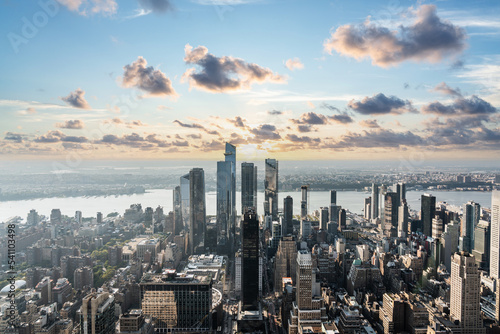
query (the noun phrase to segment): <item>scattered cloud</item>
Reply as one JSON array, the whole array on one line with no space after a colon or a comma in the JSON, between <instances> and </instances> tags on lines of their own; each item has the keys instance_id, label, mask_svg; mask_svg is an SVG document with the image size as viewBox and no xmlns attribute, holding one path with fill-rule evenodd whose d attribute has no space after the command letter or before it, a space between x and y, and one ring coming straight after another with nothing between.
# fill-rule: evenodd
<instances>
[{"instance_id":1,"label":"scattered cloud","mask_svg":"<svg viewBox=\"0 0 500 334\"><path fill-rule=\"evenodd\" d=\"M85 99L84 97L85 93L86 92L79 88L73 92L71 92L68 96L60 98L69 105L76 108L87 109L91 109L90 105L88 103Z\"/></svg>"},{"instance_id":2,"label":"scattered cloud","mask_svg":"<svg viewBox=\"0 0 500 334\"><path fill-rule=\"evenodd\" d=\"M255 140L259 142L269 140L277 140L281 139L281 137L277 130L277 129L274 125L268 124L262 124L258 126L259 127L249 129L249 132L255 136L254 139Z\"/></svg>"},{"instance_id":3,"label":"scattered cloud","mask_svg":"<svg viewBox=\"0 0 500 334\"><path fill-rule=\"evenodd\" d=\"M172 85L171 81L164 73L157 69L156 70L151 66L147 67L147 61L140 55L137 60L131 64L124 66L124 73L122 81L122 85L127 88L134 87L148 93L145 97L169 97L174 99L178 96Z\"/></svg>"},{"instance_id":4,"label":"scattered cloud","mask_svg":"<svg viewBox=\"0 0 500 334\"><path fill-rule=\"evenodd\" d=\"M443 94L457 97L461 97L462 96L461 92L459 88L454 89L448 86L445 82L442 82L435 87L434 87L433 91L435 91Z\"/></svg>"},{"instance_id":5,"label":"scattered cloud","mask_svg":"<svg viewBox=\"0 0 500 334\"><path fill-rule=\"evenodd\" d=\"M348 107L354 111L364 115L371 115L394 114L400 114L405 112L414 111L411 102L407 100L403 100L395 96L387 96L381 93L377 94L372 97L366 97L360 101L351 100L348 104Z\"/></svg>"},{"instance_id":6,"label":"scattered cloud","mask_svg":"<svg viewBox=\"0 0 500 334\"><path fill-rule=\"evenodd\" d=\"M69 10L77 13L83 16L87 16L90 14L101 14L104 16L110 16L116 13L118 8L118 5L115 0L58 0L56 1Z\"/></svg>"},{"instance_id":7,"label":"scattered cloud","mask_svg":"<svg viewBox=\"0 0 500 334\"><path fill-rule=\"evenodd\" d=\"M454 100L453 104L444 104L438 101L435 101L425 105L421 109L423 113L450 116L475 115L487 115L496 113L499 110L488 102L482 99L475 95L473 95L469 98L460 97Z\"/></svg>"},{"instance_id":8,"label":"scattered cloud","mask_svg":"<svg viewBox=\"0 0 500 334\"><path fill-rule=\"evenodd\" d=\"M196 65L201 69L190 68L184 73L183 78L189 81L191 87L193 87L215 93L220 93L240 90L249 88L254 83L261 83L265 82L282 83L286 81L284 77L278 74L273 73L270 69L262 67L256 64L248 63L241 59L228 56L218 57L208 53L208 49L204 46L199 46L195 48L187 44L185 48L185 56L184 61L188 64L192 64Z\"/></svg>"},{"instance_id":9,"label":"scattered cloud","mask_svg":"<svg viewBox=\"0 0 500 334\"><path fill-rule=\"evenodd\" d=\"M338 114L340 115L335 115L329 116L330 119L337 123L346 124L354 122L354 121L351 116L350 116L346 114Z\"/></svg>"},{"instance_id":10,"label":"scattered cloud","mask_svg":"<svg viewBox=\"0 0 500 334\"><path fill-rule=\"evenodd\" d=\"M360 126L371 128L380 128L380 126L377 121L376 119L370 119L368 120L361 120L359 123Z\"/></svg>"},{"instance_id":11,"label":"scattered cloud","mask_svg":"<svg viewBox=\"0 0 500 334\"><path fill-rule=\"evenodd\" d=\"M172 11L174 9L172 5L170 0L139 0L139 3L144 10L146 11L158 13L164 13L168 11Z\"/></svg>"},{"instance_id":12,"label":"scattered cloud","mask_svg":"<svg viewBox=\"0 0 500 334\"><path fill-rule=\"evenodd\" d=\"M325 115L314 113L316 112L306 112L308 113L304 113L298 118L300 119L291 119L291 122L295 124L308 125L319 125L326 124L328 123L328 119Z\"/></svg>"},{"instance_id":13,"label":"scattered cloud","mask_svg":"<svg viewBox=\"0 0 500 334\"><path fill-rule=\"evenodd\" d=\"M25 135L19 133L7 132L4 138L4 140L12 141L18 143L22 143L24 138L25 138Z\"/></svg>"},{"instance_id":14,"label":"scattered cloud","mask_svg":"<svg viewBox=\"0 0 500 334\"><path fill-rule=\"evenodd\" d=\"M80 120L69 120L62 123L58 123L57 122L56 127L60 128L69 129L80 129L84 128L84 122Z\"/></svg>"},{"instance_id":15,"label":"scattered cloud","mask_svg":"<svg viewBox=\"0 0 500 334\"><path fill-rule=\"evenodd\" d=\"M290 59L286 60L285 65L289 70L293 71L297 69L298 70L300 70L304 68L304 64L301 62L299 58L292 58L294 59Z\"/></svg>"},{"instance_id":16,"label":"scattered cloud","mask_svg":"<svg viewBox=\"0 0 500 334\"><path fill-rule=\"evenodd\" d=\"M324 49L331 54L333 51L360 60L368 57L372 59L372 64L383 67L394 66L408 60L419 62L426 62L435 63L440 61L444 58L453 58L461 54L466 47L467 36L464 29L452 23L437 16L435 5L423 5L416 9L408 11L408 15L413 18L413 22L406 26L402 24L396 29L380 26L372 23L368 17L364 23L356 25L343 25L336 29L324 43Z\"/></svg>"},{"instance_id":17,"label":"scattered cloud","mask_svg":"<svg viewBox=\"0 0 500 334\"><path fill-rule=\"evenodd\" d=\"M266 112L268 113L267 114L272 116L276 116L284 114L282 113L284 112L277 110L270 110Z\"/></svg>"}]
</instances>

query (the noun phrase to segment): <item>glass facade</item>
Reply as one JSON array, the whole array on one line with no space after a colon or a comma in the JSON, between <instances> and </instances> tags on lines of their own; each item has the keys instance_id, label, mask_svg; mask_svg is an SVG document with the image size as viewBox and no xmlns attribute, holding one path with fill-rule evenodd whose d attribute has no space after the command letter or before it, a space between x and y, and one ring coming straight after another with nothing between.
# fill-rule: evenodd
<instances>
[{"instance_id":1,"label":"glass facade","mask_svg":"<svg viewBox=\"0 0 500 334\"><path fill-rule=\"evenodd\" d=\"M265 196L264 211L266 216L271 214L273 220L277 220L278 212L278 161L275 159L265 159Z\"/></svg>"}]
</instances>

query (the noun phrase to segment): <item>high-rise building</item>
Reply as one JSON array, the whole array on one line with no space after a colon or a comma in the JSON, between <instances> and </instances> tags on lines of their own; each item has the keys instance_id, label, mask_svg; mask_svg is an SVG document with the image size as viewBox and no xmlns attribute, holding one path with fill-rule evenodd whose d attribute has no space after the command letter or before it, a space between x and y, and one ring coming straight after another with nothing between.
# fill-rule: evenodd
<instances>
[{"instance_id":1,"label":"high-rise building","mask_svg":"<svg viewBox=\"0 0 500 334\"><path fill-rule=\"evenodd\" d=\"M366 197L364 201L364 217L366 220L370 220L371 218L371 197Z\"/></svg>"},{"instance_id":2,"label":"high-rise building","mask_svg":"<svg viewBox=\"0 0 500 334\"><path fill-rule=\"evenodd\" d=\"M474 256L466 252L460 252L453 255L451 266L450 308L450 316L453 321L458 321L463 333L485 333L481 314L480 299L480 277Z\"/></svg>"},{"instance_id":3,"label":"high-rise building","mask_svg":"<svg viewBox=\"0 0 500 334\"><path fill-rule=\"evenodd\" d=\"M320 227L321 229L326 231L327 229L327 225L329 221L329 209L326 207L321 207L320 210Z\"/></svg>"},{"instance_id":4,"label":"high-rise building","mask_svg":"<svg viewBox=\"0 0 500 334\"><path fill-rule=\"evenodd\" d=\"M336 190L330 190L330 205L336 205L337 201L337 194Z\"/></svg>"},{"instance_id":5,"label":"high-rise building","mask_svg":"<svg viewBox=\"0 0 500 334\"><path fill-rule=\"evenodd\" d=\"M37 211L33 209L31 209L28 215L27 220L27 225L33 226L38 224L39 220L39 217Z\"/></svg>"},{"instance_id":6,"label":"high-rise building","mask_svg":"<svg viewBox=\"0 0 500 334\"><path fill-rule=\"evenodd\" d=\"M259 260L260 256L259 252L260 248L259 235L259 224L257 216L254 211L250 210L244 213L244 218L242 222L242 275L242 306L243 310L258 310L258 295L257 291L259 290Z\"/></svg>"},{"instance_id":7,"label":"high-rise building","mask_svg":"<svg viewBox=\"0 0 500 334\"><path fill-rule=\"evenodd\" d=\"M176 186L173 190L173 227L174 235L179 235L184 228L182 213L182 205L181 188L180 186Z\"/></svg>"},{"instance_id":8,"label":"high-rise building","mask_svg":"<svg viewBox=\"0 0 500 334\"><path fill-rule=\"evenodd\" d=\"M115 300L113 295L110 295L107 291L99 294L93 293L85 297L82 302L82 305L79 312L80 324L80 334L114 334L116 321L115 318Z\"/></svg>"},{"instance_id":9,"label":"high-rise building","mask_svg":"<svg viewBox=\"0 0 500 334\"><path fill-rule=\"evenodd\" d=\"M443 253L444 263L446 268L448 272L451 272L451 261L453 254L457 251L458 247L459 231L459 225L457 221L452 221L445 226L445 230L441 237L441 243L443 247Z\"/></svg>"},{"instance_id":10,"label":"high-rise building","mask_svg":"<svg viewBox=\"0 0 500 334\"><path fill-rule=\"evenodd\" d=\"M265 181L264 179L265 192L264 213L266 216L271 215L273 220L278 220L278 161L275 159L266 159L265 162Z\"/></svg>"},{"instance_id":11,"label":"high-rise building","mask_svg":"<svg viewBox=\"0 0 500 334\"><path fill-rule=\"evenodd\" d=\"M287 196L284 200L284 206L283 225L282 224L283 231L283 236L285 236L293 234L293 199L291 196Z\"/></svg>"},{"instance_id":12,"label":"high-rise building","mask_svg":"<svg viewBox=\"0 0 500 334\"><path fill-rule=\"evenodd\" d=\"M301 219L307 219L308 209L308 186L306 185L302 185L301 188L301 203L300 201L301 206L301 210L300 215L301 215Z\"/></svg>"},{"instance_id":13,"label":"high-rise building","mask_svg":"<svg viewBox=\"0 0 500 334\"><path fill-rule=\"evenodd\" d=\"M78 224L82 224L82 212L80 211L76 211L75 214L75 220Z\"/></svg>"},{"instance_id":14,"label":"high-rise building","mask_svg":"<svg viewBox=\"0 0 500 334\"><path fill-rule=\"evenodd\" d=\"M398 209L398 231L400 231L401 235L405 237L407 237L406 236L408 232L409 210L406 201L400 203L400 205Z\"/></svg>"},{"instance_id":15,"label":"high-rise building","mask_svg":"<svg viewBox=\"0 0 500 334\"><path fill-rule=\"evenodd\" d=\"M242 213L246 212L247 209L254 209L257 214L257 167L253 163L249 163L243 162L241 165L241 196Z\"/></svg>"},{"instance_id":16,"label":"high-rise building","mask_svg":"<svg viewBox=\"0 0 500 334\"><path fill-rule=\"evenodd\" d=\"M500 250L500 190L495 190L492 192L491 211L491 231L490 254L490 276L497 279L500 278L500 258L499 254Z\"/></svg>"},{"instance_id":17,"label":"high-rise building","mask_svg":"<svg viewBox=\"0 0 500 334\"><path fill-rule=\"evenodd\" d=\"M103 216L102 212L97 212L96 216L97 224L101 224L103 220Z\"/></svg>"},{"instance_id":18,"label":"high-rise building","mask_svg":"<svg viewBox=\"0 0 500 334\"><path fill-rule=\"evenodd\" d=\"M379 215L379 210L378 212L379 206L379 189L377 184L373 183L372 184L371 204L371 219L376 219Z\"/></svg>"},{"instance_id":19,"label":"high-rise building","mask_svg":"<svg viewBox=\"0 0 500 334\"><path fill-rule=\"evenodd\" d=\"M296 242L294 236L285 236L281 239L275 258L274 285L274 289L275 293L281 295L283 289L282 285L282 281L284 277L290 277L295 282L296 269L296 265L297 249Z\"/></svg>"},{"instance_id":20,"label":"high-rise building","mask_svg":"<svg viewBox=\"0 0 500 334\"><path fill-rule=\"evenodd\" d=\"M217 240L218 245L226 244L232 231L231 232L232 206L233 208L232 199L232 161L217 161L217 177L216 208Z\"/></svg>"},{"instance_id":21,"label":"high-rise building","mask_svg":"<svg viewBox=\"0 0 500 334\"><path fill-rule=\"evenodd\" d=\"M199 251L205 251L197 248L204 242L206 223L205 185L204 172L203 168L194 168L189 172L190 188L190 194L189 198L190 203L189 224L189 240L190 254L194 254Z\"/></svg>"},{"instance_id":22,"label":"high-rise building","mask_svg":"<svg viewBox=\"0 0 500 334\"><path fill-rule=\"evenodd\" d=\"M160 275L144 275L140 283L141 297L141 308L144 314L156 320L155 328L156 332L162 333L179 332L190 332L205 333L211 330L212 318L211 312L212 304L212 280L210 275L205 276L191 275L178 276L174 270L170 270Z\"/></svg>"},{"instance_id":23,"label":"high-rise building","mask_svg":"<svg viewBox=\"0 0 500 334\"><path fill-rule=\"evenodd\" d=\"M489 270L490 242L491 231L490 230L490 222L484 220L480 220L474 231L474 248L472 254L476 259L476 263L480 269L487 271Z\"/></svg>"},{"instance_id":24,"label":"high-rise building","mask_svg":"<svg viewBox=\"0 0 500 334\"><path fill-rule=\"evenodd\" d=\"M388 237L397 237L398 219L398 194L394 192L387 192L385 196L384 213L384 223L383 225L384 235Z\"/></svg>"},{"instance_id":25,"label":"high-rise building","mask_svg":"<svg viewBox=\"0 0 500 334\"><path fill-rule=\"evenodd\" d=\"M53 224L60 224L62 221L62 217L60 209L53 209L51 210L50 219L50 223Z\"/></svg>"},{"instance_id":26,"label":"high-rise building","mask_svg":"<svg viewBox=\"0 0 500 334\"><path fill-rule=\"evenodd\" d=\"M431 236L432 232L432 220L435 216L436 206L436 198L429 194L425 194L421 196L421 213L422 229L422 233L427 236Z\"/></svg>"},{"instance_id":27,"label":"high-rise building","mask_svg":"<svg viewBox=\"0 0 500 334\"><path fill-rule=\"evenodd\" d=\"M181 215L183 222L183 227L188 230L190 227L189 223L190 215L190 177L189 173L180 177L180 183L181 205Z\"/></svg>"},{"instance_id":28,"label":"high-rise building","mask_svg":"<svg viewBox=\"0 0 500 334\"><path fill-rule=\"evenodd\" d=\"M471 201L464 205L464 209L461 224L460 250L461 251L465 251L470 253L474 247L474 230L477 225L479 221L480 213L480 208L479 204Z\"/></svg>"},{"instance_id":29,"label":"high-rise building","mask_svg":"<svg viewBox=\"0 0 500 334\"><path fill-rule=\"evenodd\" d=\"M225 146L225 150L224 154L226 162L232 162L231 177L231 197L232 209L231 226L231 230L235 231L236 213L236 146L226 142Z\"/></svg>"},{"instance_id":30,"label":"high-rise building","mask_svg":"<svg viewBox=\"0 0 500 334\"><path fill-rule=\"evenodd\" d=\"M339 210L338 219L338 230L340 231L344 231L346 228L346 222L347 220L346 215L346 211L345 209L341 209Z\"/></svg>"},{"instance_id":31,"label":"high-rise building","mask_svg":"<svg viewBox=\"0 0 500 334\"><path fill-rule=\"evenodd\" d=\"M432 238L436 239L440 237L443 232L443 223L442 219L436 217L432 219Z\"/></svg>"}]
</instances>

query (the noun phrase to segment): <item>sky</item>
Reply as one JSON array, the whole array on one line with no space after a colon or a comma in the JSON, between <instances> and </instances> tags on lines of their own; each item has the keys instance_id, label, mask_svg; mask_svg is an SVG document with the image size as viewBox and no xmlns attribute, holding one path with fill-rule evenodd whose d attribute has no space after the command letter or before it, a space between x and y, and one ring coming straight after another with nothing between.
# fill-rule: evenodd
<instances>
[{"instance_id":1,"label":"sky","mask_svg":"<svg viewBox=\"0 0 500 334\"><path fill-rule=\"evenodd\" d=\"M237 145L238 159L256 160L271 157L286 160L459 160L463 161L500 160L500 3L496 1L385 1L160 0L49 0L27 1L1 0L0 5L0 55L2 60L0 82L0 161L65 159L69 161L96 160L152 159L221 160L225 141Z\"/></svg>"}]
</instances>

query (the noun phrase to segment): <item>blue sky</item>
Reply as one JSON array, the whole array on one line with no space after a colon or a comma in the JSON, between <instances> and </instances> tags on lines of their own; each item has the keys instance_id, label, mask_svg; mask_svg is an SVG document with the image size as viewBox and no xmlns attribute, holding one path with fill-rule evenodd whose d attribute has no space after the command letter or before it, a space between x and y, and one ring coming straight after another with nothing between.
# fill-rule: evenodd
<instances>
[{"instance_id":1,"label":"blue sky","mask_svg":"<svg viewBox=\"0 0 500 334\"><path fill-rule=\"evenodd\" d=\"M45 0L20 3L10 0L3 0L0 15L2 74L0 78L0 159L50 159L75 154L86 159L219 158L224 141L235 142L243 156L250 159L275 156L281 159L383 159L422 154L429 158L469 159L498 159L500 143L499 115L500 99L500 4L495 1L293 1L198 0L194 1L138 0Z\"/></svg>"}]
</instances>

